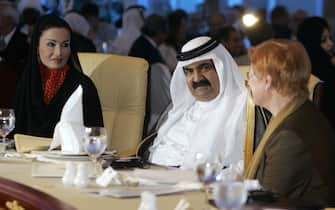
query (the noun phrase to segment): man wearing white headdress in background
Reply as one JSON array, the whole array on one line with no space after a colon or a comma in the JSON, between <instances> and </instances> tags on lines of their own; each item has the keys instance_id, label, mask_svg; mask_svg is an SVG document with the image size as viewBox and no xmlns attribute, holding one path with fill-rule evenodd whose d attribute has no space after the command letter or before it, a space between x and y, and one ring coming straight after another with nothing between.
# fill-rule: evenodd
<instances>
[{"instance_id":1,"label":"man wearing white headdress in background","mask_svg":"<svg viewBox=\"0 0 335 210\"><path fill-rule=\"evenodd\" d=\"M162 125L158 131L158 135L150 149L150 154L149 161L155 164L170 166L179 166L182 168L195 168L197 163L197 158L209 161L213 161L219 157L223 165L227 165L237 163L243 159L243 145L246 109L247 93L243 77L235 62L226 49L216 41L208 37L199 37L190 41L184 45L178 57L179 61L171 81L170 89L173 107L169 112L166 122Z\"/></svg>"},{"instance_id":2,"label":"man wearing white headdress in background","mask_svg":"<svg viewBox=\"0 0 335 210\"><path fill-rule=\"evenodd\" d=\"M71 11L64 16L64 20L69 24L73 32L73 39L74 45L76 48L77 52L95 52L97 51L95 46L93 42L89 37L88 39L88 34L90 29L90 25L84 16L83 16L77 12L73 11Z\"/></svg>"},{"instance_id":3,"label":"man wearing white headdress in background","mask_svg":"<svg viewBox=\"0 0 335 210\"><path fill-rule=\"evenodd\" d=\"M135 5L137 6L132 6L128 8L127 9L124 13L122 17L122 30L120 34L115 40L112 45L112 47L111 52L115 54L124 55L128 55L129 52L131 47L136 39L141 35L141 29L144 24L145 18L145 9L143 6Z\"/></svg>"}]
</instances>

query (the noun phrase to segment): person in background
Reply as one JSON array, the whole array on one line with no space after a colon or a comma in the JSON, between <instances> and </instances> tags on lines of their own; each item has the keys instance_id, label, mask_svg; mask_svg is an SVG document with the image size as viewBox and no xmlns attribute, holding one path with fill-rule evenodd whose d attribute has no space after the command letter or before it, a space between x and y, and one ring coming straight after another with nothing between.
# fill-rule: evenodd
<instances>
[{"instance_id":1,"label":"person in background","mask_svg":"<svg viewBox=\"0 0 335 210\"><path fill-rule=\"evenodd\" d=\"M243 146L245 123L247 95L247 91L243 77L236 64L225 48L217 41L206 36L202 36L191 40L182 47L181 52L178 56L179 61L173 75L170 88L172 103L172 109L169 111L167 119L158 130L158 134L149 150L149 161L152 163L167 166L179 166L184 169L197 167L198 159L210 161L221 160L221 164L225 166L238 163L243 159Z\"/></svg>"},{"instance_id":2,"label":"person in background","mask_svg":"<svg viewBox=\"0 0 335 210\"><path fill-rule=\"evenodd\" d=\"M33 29L34 26L38 19L43 13L44 12L40 4L40 0L20 0L17 5L17 8L20 14L20 21L19 28L20 26L20 31L27 36L28 42L29 44L30 42L31 36Z\"/></svg>"},{"instance_id":3,"label":"person in background","mask_svg":"<svg viewBox=\"0 0 335 210\"><path fill-rule=\"evenodd\" d=\"M96 52L96 48L93 42L87 37L89 32L90 26L86 19L83 16L76 12L72 11L72 12L67 13L64 18L64 19L70 26L73 32L73 38L74 44L78 52Z\"/></svg>"},{"instance_id":4,"label":"person in background","mask_svg":"<svg viewBox=\"0 0 335 210\"><path fill-rule=\"evenodd\" d=\"M115 39L116 35L116 31L113 25L106 22L101 22L99 19L99 10L98 6L94 3L86 3L84 4L83 4L80 11L82 15L86 18L90 25L90 29L88 34L88 38L92 40L96 47L99 52L103 52L107 53L110 52L111 48L112 41Z\"/></svg>"},{"instance_id":5,"label":"person in background","mask_svg":"<svg viewBox=\"0 0 335 210\"><path fill-rule=\"evenodd\" d=\"M183 10L179 9L170 13L167 18L169 30L169 33L166 40L159 47L160 52L171 72L173 72L176 66L177 62L177 52L179 52L182 45L185 41L186 40L187 20L188 16L186 12Z\"/></svg>"},{"instance_id":6,"label":"person in background","mask_svg":"<svg viewBox=\"0 0 335 210\"><path fill-rule=\"evenodd\" d=\"M325 82L324 97L324 111L325 115L330 121L335 130L335 91L335 67L334 44L333 39L331 33L330 28L326 20L320 17L308 17L299 25L297 35L298 40L303 44L308 54L311 61L312 69L312 74L319 78L321 80Z\"/></svg>"},{"instance_id":7,"label":"person in background","mask_svg":"<svg viewBox=\"0 0 335 210\"><path fill-rule=\"evenodd\" d=\"M232 56L238 65L248 65L249 63L247 52L243 42L241 31L240 31L236 29L232 26L226 26L222 28L218 31L218 32L214 37L214 38L222 43Z\"/></svg>"},{"instance_id":8,"label":"person in background","mask_svg":"<svg viewBox=\"0 0 335 210\"><path fill-rule=\"evenodd\" d=\"M40 2L44 11L44 14L52 14L58 16L62 15L61 14L60 10L59 12L59 7L60 1L58 0L40 0Z\"/></svg>"},{"instance_id":9,"label":"person in background","mask_svg":"<svg viewBox=\"0 0 335 210\"><path fill-rule=\"evenodd\" d=\"M335 135L329 123L308 99L308 81L310 77L311 67L307 52L299 42L281 39L272 39L250 49L250 55L251 67L248 76L248 83L251 90L254 103L265 108L271 112L272 117L245 173L245 178L258 180L264 189L271 191L282 197L299 200L315 202L322 205L334 204L335 180L335 166L332 160L335 152Z\"/></svg>"},{"instance_id":10,"label":"person in background","mask_svg":"<svg viewBox=\"0 0 335 210\"><path fill-rule=\"evenodd\" d=\"M132 6L128 8L127 9L124 13L122 17L122 29L120 35L113 41L111 52L115 54L124 55L128 55L130 49L134 42L141 34L141 29L145 21L145 8L141 6L137 5L138 6Z\"/></svg>"},{"instance_id":11,"label":"person in background","mask_svg":"<svg viewBox=\"0 0 335 210\"><path fill-rule=\"evenodd\" d=\"M31 41L31 38L34 26L41 15L41 13L37 10L34 8L32 8L28 7L23 10L20 17L21 21L20 22L20 31L26 35L28 43L32 42Z\"/></svg>"},{"instance_id":12,"label":"person in background","mask_svg":"<svg viewBox=\"0 0 335 210\"><path fill-rule=\"evenodd\" d=\"M301 23L308 17L308 13L304 10L302 9L298 9L292 14L290 27L292 31L292 39L297 40L297 34L298 28L300 24Z\"/></svg>"},{"instance_id":13,"label":"person in background","mask_svg":"<svg viewBox=\"0 0 335 210\"><path fill-rule=\"evenodd\" d=\"M0 1L0 61L11 63L24 63L26 58L28 54L28 48L27 36L20 32L20 30L17 26L19 22L19 15L13 4L7 1Z\"/></svg>"},{"instance_id":14,"label":"person in background","mask_svg":"<svg viewBox=\"0 0 335 210\"><path fill-rule=\"evenodd\" d=\"M204 33L204 29L205 21L203 21L200 14L196 12L188 14L188 22L187 27L188 25L187 32L187 36L186 40L190 40L196 37L200 36Z\"/></svg>"},{"instance_id":15,"label":"person in background","mask_svg":"<svg viewBox=\"0 0 335 210\"><path fill-rule=\"evenodd\" d=\"M259 18L258 21L253 27L245 28L245 33L249 40L250 40L251 46L254 46L258 44L262 43L262 42L272 38L273 36L273 31L271 26L267 21L266 16L266 12L264 9L260 9L256 12L256 16Z\"/></svg>"},{"instance_id":16,"label":"person in background","mask_svg":"<svg viewBox=\"0 0 335 210\"><path fill-rule=\"evenodd\" d=\"M100 102L97 91L92 81L82 72L77 55L76 50L73 46L72 33L70 26L62 19L54 15L41 16L34 29L30 51L30 55L18 86L16 95L15 106L15 111L16 121L14 133L46 137L52 137L54 132L55 127L60 118L63 109L68 106L71 106L70 99L76 94L82 93L81 99L82 103L82 119L85 126L103 126L103 120Z\"/></svg>"},{"instance_id":17,"label":"person in background","mask_svg":"<svg viewBox=\"0 0 335 210\"><path fill-rule=\"evenodd\" d=\"M224 27L225 23L225 18L223 14L219 13L213 13L209 18L207 22L208 22L208 31L207 35L212 37L217 33L220 28Z\"/></svg>"},{"instance_id":18,"label":"person in background","mask_svg":"<svg viewBox=\"0 0 335 210\"><path fill-rule=\"evenodd\" d=\"M271 12L271 18L270 16L273 33L273 38L281 38L290 39L291 37L292 32L290 28L289 27L289 14L285 6L277 5Z\"/></svg>"},{"instance_id":19,"label":"person in background","mask_svg":"<svg viewBox=\"0 0 335 210\"><path fill-rule=\"evenodd\" d=\"M169 89L171 77L171 73L169 69L166 65L159 51L158 46L165 41L166 37L168 33L167 23L164 17L156 14L151 14L153 15L148 16L142 28L142 33L140 37L136 39L130 50L129 55L130 56L138 57L143 58L148 61L150 68L148 74L148 83L146 105L146 112L144 122L144 126L143 137L147 136L153 132L159 117L166 108L170 102L170 94Z\"/></svg>"}]
</instances>

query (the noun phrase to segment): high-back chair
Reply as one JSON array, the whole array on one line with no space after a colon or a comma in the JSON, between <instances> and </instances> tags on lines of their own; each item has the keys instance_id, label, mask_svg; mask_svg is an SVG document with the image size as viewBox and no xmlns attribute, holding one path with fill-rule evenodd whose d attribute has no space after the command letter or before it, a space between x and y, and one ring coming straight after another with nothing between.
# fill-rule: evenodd
<instances>
[{"instance_id":1,"label":"high-back chair","mask_svg":"<svg viewBox=\"0 0 335 210\"><path fill-rule=\"evenodd\" d=\"M268 123L271 117L271 113L264 109L254 104L249 90L249 95L247 103L246 118L245 136L244 147L244 170L248 167L254 152L260 141L262 137ZM322 113L323 109L323 91L324 87L322 81L313 75L311 75L308 84L309 94L309 98L317 109L319 109ZM250 66L239 66L239 67L246 81L247 78L246 75L249 70Z\"/></svg>"},{"instance_id":2,"label":"high-back chair","mask_svg":"<svg viewBox=\"0 0 335 210\"><path fill-rule=\"evenodd\" d=\"M148 63L144 59L126 56L121 56L108 54L92 53L78 53L81 66L85 74L89 76L94 82L97 88L102 107L104 124L107 129L109 138L108 141L108 150L116 149L120 157L135 155L137 146L141 140L143 128L143 124L145 111L146 97Z\"/></svg>"}]
</instances>

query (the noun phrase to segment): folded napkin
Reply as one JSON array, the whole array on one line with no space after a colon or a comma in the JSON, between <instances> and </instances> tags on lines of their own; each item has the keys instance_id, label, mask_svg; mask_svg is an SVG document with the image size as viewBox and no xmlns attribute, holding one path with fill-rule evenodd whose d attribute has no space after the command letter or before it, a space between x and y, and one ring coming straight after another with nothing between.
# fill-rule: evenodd
<instances>
[{"instance_id":1,"label":"folded napkin","mask_svg":"<svg viewBox=\"0 0 335 210\"><path fill-rule=\"evenodd\" d=\"M27 152L43 150L47 150L50 144L51 140L50 138L39 137L27 135L19 134L15 134L14 137L15 145L17 153L18 152Z\"/></svg>"},{"instance_id":2,"label":"folded napkin","mask_svg":"<svg viewBox=\"0 0 335 210\"><path fill-rule=\"evenodd\" d=\"M78 154L84 152L83 141L82 139L84 134L83 113L82 100L83 88L79 85L78 87L69 98L63 108L60 119L55 128L53 139L49 148L51 150L56 148L61 145L61 151L67 153Z\"/></svg>"}]
</instances>

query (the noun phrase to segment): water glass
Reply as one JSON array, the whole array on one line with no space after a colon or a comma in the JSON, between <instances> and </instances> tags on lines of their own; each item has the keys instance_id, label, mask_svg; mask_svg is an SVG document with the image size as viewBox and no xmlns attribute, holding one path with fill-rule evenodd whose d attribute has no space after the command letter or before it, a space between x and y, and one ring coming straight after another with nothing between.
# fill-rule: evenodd
<instances>
[{"instance_id":1,"label":"water glass","mask_svg":"<svg viewBox=\"0 0 335 210\"><path fill-rule=\"evenodd\" d=\"M248 192L243 182L231 181L233 182L224 182L216 184L214 188L214 200L217 207L221 210L232 208L239 208L243 206L246 202L247 200Z\"/></svg>"},{"instance_id":2,"label":"water glass","mask_svg":"<svg viewBox=\"0 0 335 210\"><path fill-rule=\"evenodd\" d=\"M89 157L93 162L94 166L94 175L96 175L96 166L97 160L99 157L105 150L107 146L107 132L106 128L102 127L87 127L85 128L84 141L84 147Z\"/></svg>"},{"instance_id":3,"label":"water glass","mask_svg":"<svg viewBox=\"0 0 335 210\"><path fill-rule=\"evenodd\" d=\"M12 109L2 109L1 107L0 112L0 129L1 143L0 148L1 152L5 152L6 148L6 136L14 129L15 125L15 119L14 110Z\"/></svg>"},{"instance_id":4,"label":"water glass","mask_svg":"<svg viewBox=\"0 0 335 210\"><path fill-rule=\"evenodd\" d=\"M206 163L202 163L197 166L196 170L198 177L199 181L203 183L204 185L208 185L217 181L218 174L221 172L221 166L219 163L213 162L204 162Z\"/></svg>"},{"instance_id":5,"label":"water glass","mask_svg":"<svg viewBox=\"0 0 335 210\"><path fill-rule=\"evenodd\" d=\"M203 184L204 192L205 190L205 195L206 203L211 196L211 194L210 185L218 181L219 175L222 169L222 162L220 158L219 157L211 158L206 157L203 153L196 153L194 159L194 161L196 165L196 173L198 177L198 180Z\"/></svg>"}]
</instances>

